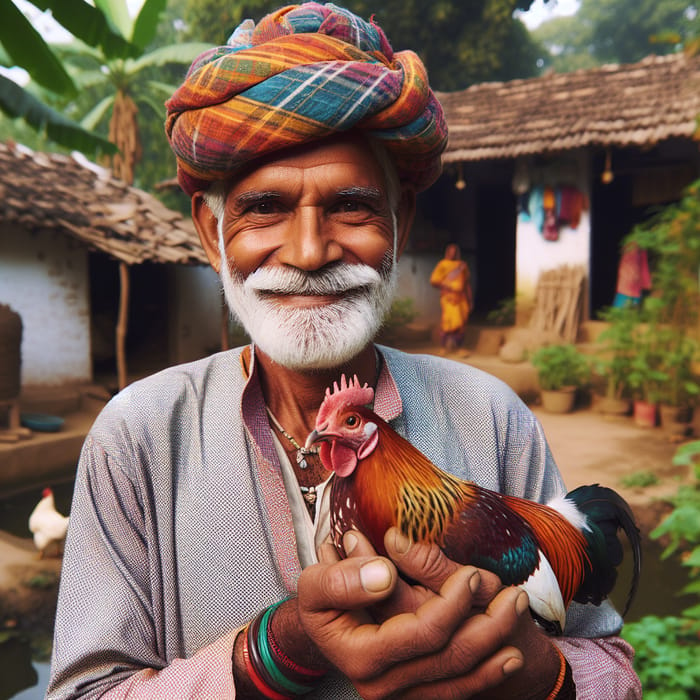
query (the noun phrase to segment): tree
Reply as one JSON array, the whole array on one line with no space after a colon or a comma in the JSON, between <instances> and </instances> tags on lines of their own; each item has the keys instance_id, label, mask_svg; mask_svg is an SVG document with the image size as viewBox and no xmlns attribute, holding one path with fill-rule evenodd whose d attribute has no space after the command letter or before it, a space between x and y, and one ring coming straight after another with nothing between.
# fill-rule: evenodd
<instances>
[{"instance_id":1,"label":"tree","mask_svg":"<svg viewBox=\"0 0 700 700\"><path fill-rule=\"evenodd\" d=\"M146 0L136 18L130 18L125 0L96 0L96 4L106 19L119 35L137 49L128 56L105 51L103 46L93 47L77 39L56 49L73 76L85 98L79 103L74 103L74 109L89 99L91 108L80 124L91 130L96 130L102 121L109 117L108 139L119 149L112 159L112 172L129 184L134 183L134 168L142 154L139 130L139 113L141 109L153 112L162 122L164 100L174 92L175 85L155 79L152 70L171 64L189 66L192 60L208 46L201 44L174 44L147 50L156 34L159 19L165 8L166 0Z\"/></svg>"},{"instance_id":2,"label":"tree","mask_svg":"<svg viewBox=\"0 0 700 700\"><path fill-rule=\"evenodd\" d=\"M666 54L678 50L700 33L700 16L697 5L687 0L581 0L580 8L574 16L553 19L544 23L532 33L546 47L550 55L544 57L544 63L562 72L579 68L587 68L608 63L633 63L650 54Z\"/></svg>"},{"instance_id":3,"label":"tree","mask_svg":"<svg viewBox=\"0 0 700 700\"><path fill-rule=\"evenodd\" d=\"M468 2L457 0L383 0L382 4L363 0L347 0L342 4L362 17L369 18L372 14L389 37L395 50L410 48L416 51L426 64L433 87L440 90L456 90L484 80L503 80L537 74L536 61L542 50L533 41L521 22L513 18L514 10L527 10L534 0L475 0ZM250 0L233 4L215 0L187 0L185 15L191 36L215 43L224 43L235 27L246 17L258 19L281 4L274 0Z\"/></svg>"},{"instance_id":4,"label":"tree","mask_svg":"<svg viewBox=\"0 0 700 700\"><path fill-rule=\"evenodd\" d=\"M108 138L118 149L111 159L112 174L133 185L135 168L142 154L139 126L140 109L152 110L161 126L163 115L162 100L156 101L155 96L170 97L176 86L155 79L152 70L172 64L188 66L209 45L180 43L147 50L156 35L160 16L165 10L166 0L146 0L135 18L130 17L125 0L96 0L96 5L117 34L137 49L128 55L105 51L103 46L92 47L77 39L56 49L79 86L85 98L72 106L79 107L87 100L91 108L81 121L84 127L95 130L108 117ZM127 266L121 262L120 267L121 294L116 336L118 387L123 388L127 382L125 342L127 329L129 280Z\"/></svg>"},{"instance_id":5,"label":"tree","mask_svg":"<svg viewBox=\"0 0 700 700\"><path fill-rule=\"evenodd\" d=\"M35 82L56 95L75 96L78 92L77 86L56 55L34 28L29 21L11 0L0 0L0 14L3 19L0 25L0 66L24 68ZM33 128L46 133L49 138L66 147L86 151L114 152L114 147L106 139L98 137L52 108L36 95L37 90L20 86L9 78L0 75L0 110L12 118L21 118ZM36 0L32 4L40 10L51 10L56 20L75 36L92 46L101 46L105 54L126 56L135 50L122 36L114 32L100 11L81 0Z\"/></svg>"}]
</instances>

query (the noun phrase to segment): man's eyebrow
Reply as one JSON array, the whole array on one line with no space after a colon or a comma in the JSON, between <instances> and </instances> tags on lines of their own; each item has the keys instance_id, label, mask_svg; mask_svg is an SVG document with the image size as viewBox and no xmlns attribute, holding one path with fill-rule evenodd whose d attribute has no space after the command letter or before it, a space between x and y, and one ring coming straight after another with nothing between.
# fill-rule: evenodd
<instances>
[{"instance_id":1,"label":"man's eyebrow","mask_svg":"<svg viewBox=\"0 0 700 700\"><path fill-rule=\"evenodd\" d=\"M272 190L268 191L252 190L237 194L234 198L235 204L244 206L248 204L268 200L278 199L282 196L279 192Z\"/></svg>"},{"instance_id":2,"label":"man's eyebrow","mask_svg":"<svg viewBox=\"0 0 700 700\"><path fill-rule=\"evenodd\" d=\"M354 186L345 188L337 191L337 196L342 196L367 199L368 200L381 200L384 196L382 191L378 188L375 187Z\"/></svg>"}]
</instances>

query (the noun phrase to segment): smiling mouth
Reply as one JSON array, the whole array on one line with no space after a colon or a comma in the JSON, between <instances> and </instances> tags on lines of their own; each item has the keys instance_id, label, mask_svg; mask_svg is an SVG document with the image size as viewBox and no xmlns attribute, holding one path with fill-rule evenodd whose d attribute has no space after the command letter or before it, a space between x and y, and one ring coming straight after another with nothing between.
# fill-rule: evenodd
<instances>
[{"instance_id":1,"label":"smiling mouth","mask_svg":"<svg viewBox=\"0 0 700 700\"><path fill-rule=\"evenodd\" d=\"M342 299L346 295L336 294L294 294L274 292L269 292L264 294L265 299L284 305L293 305L301 307L309 307L325 305L336 302Z\"/></svg>"},{"instance_id":2,"label":"smiling mouth","mask_svg":"<svg viewBox=\"0 0 700 700\"><path fill-rule=\"evenodd\" d=\"M296 304L302 306L310 306L323 305L342 300L349 300L360 296L366 291L366 287L357 287L345 290L320 292L315 291L297 292L270 289L268 290L257 290L262 299L273 301L283 304Z\"/></svg>"}]
</instances>

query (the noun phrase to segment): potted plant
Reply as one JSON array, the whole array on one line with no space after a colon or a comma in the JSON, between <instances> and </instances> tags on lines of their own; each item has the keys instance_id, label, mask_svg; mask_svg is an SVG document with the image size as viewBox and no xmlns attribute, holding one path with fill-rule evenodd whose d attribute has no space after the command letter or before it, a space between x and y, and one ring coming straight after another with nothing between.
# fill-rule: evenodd
<instances>
[{"instance_id":1,"label":"potted plant","mask_svg":"<svg viewBox=\"0 0 700 700\"><path fill-rule=\"evenodd\" d=\"M632 359L628 379L629 384L632 388L634 396L634 422L641 427L653 427L657 425L658 419L658 406L661 388L662 384L669 378L661 368L661 350L655 325L650 323L642 323L637 326L634 335L636 351Z\"/></svg>"},{"instance_id":2,"label":"potted plant","mask_svg":"<svg viewBox=\"0 0 700 700\"><path fill-rule=\"evenodd\" d=\"M576 390L588 383L590 376L590 364L588 358L581 353L574 344L561 344L544 346L536 350L531 357L531 362L537 372L543 407L546 411L562 413L570 412L574 405Z\"/></svg>"},{"instance_id":3,"label":"potted plant","mask_svg":"<svg viewBox=\"0 0 700 700\"><path fill-rule=\"evenodd\" d=\"M630 411L632 400L629 378L636 349L634 335L639 319L638 309L631 307L610 307L599 313L600 319L608 323L607 328L601 332L597 339L596 355L594 363L594 374L602 380L603 386L602 394L598 396L596 406L600 412L613 415L627 415Z\"/></svg>"},{"instance_id":4,"label":"potted plant","mask_svg":"<svg viewBox=\"0 0 700 700\"><path fill-rule=\"evenodd\" d=\"M694 338L697 334L700 302L700 289L698 285L698 271L700 264L700 179L688 186L681 201L666 207L648 221L636 226L626 240L634 243L647 251L652 265L652 294L644 300L643 311L649 329L644 344L653 350L652 364L646 368L638 367L636 378L638 387L648 394L653 391L655 401L672 404L677 409L691 404L700 392L700 385L692 373L697 349Z\"/></svg>"},{"instance_id":5,"label":"potted plant","mask_svg":"<svg viewBox=\"0 0 700 700\"><path fill-rule=\"evenodd\" d=\"M661 358L661 369L665 375L665 379L660 385L658 394L659 402L659 414L661 425L671 438L680 438L689 432L689 425L692 421L694 405L700 393L700 383L693 373L692 366L697 354L697 342L676 329L667 326L659 332L664 348Z\"/></svg>"}]
</instances>

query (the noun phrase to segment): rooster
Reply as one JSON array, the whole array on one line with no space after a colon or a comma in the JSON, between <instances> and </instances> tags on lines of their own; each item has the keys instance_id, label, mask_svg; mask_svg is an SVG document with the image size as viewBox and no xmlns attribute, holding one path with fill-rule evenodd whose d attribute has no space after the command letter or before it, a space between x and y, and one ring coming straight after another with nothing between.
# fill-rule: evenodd
<instances>
[{"instance_id":1,"label":"rooster","mask_svg":"<svg viewBox=\"0 0 700 700\"><path fill-rule=\"evenodd\" d=\"M45 488L42 493L42 497L33 510L28 521L29 530L33 533L34 544L39 552L39 557L42 558L50 552L56 551L60 554L67 533L69 518L59 513L55 508L54 495L51 488Z\"/></svg>"},{"instance_id":2,"label":"rooster","mask_svg":"<svg viewBox=\"0 0 700 700\"><path fill-rule=\"evenodd\" d=\"M342 536L350 528L365 533L379 553L386 554L383 542L385 532L394 525L411 540L437 543L449 558L461 564L470 564L496 573L504 584L519 586L528 593L533 616L548 632L561 633L565 623L566 608L572 600L600 605L615 585L623 550L616 534L621 527L632 545L634 569L624 615L635 596L641 569L640 535L628 504L613 490L597 485L582 486L546 505L495 492L444 472L366 406L374 401L373 388L343 378L327 391L318 412L314 430L307 437L306 448L320 442L319 454L323 465L334 474L331 487L331 531L335 547L343 557Z\"/></svg>"}]
</instances>

